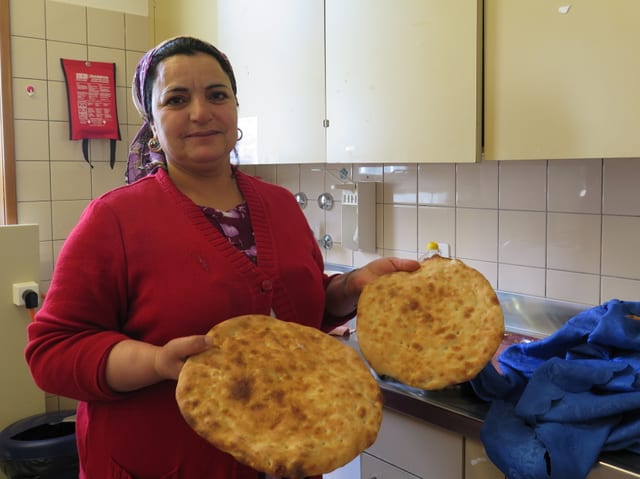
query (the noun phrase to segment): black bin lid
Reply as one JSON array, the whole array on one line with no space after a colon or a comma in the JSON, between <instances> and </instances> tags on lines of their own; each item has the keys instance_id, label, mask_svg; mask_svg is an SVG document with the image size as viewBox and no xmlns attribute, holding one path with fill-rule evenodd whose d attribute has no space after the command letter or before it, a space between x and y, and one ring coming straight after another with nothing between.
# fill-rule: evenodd
<instances>
[{"instance_id":1,"label":"black bin lid","mask_svg":"<svg viewBox=\"0 0 640 479\"><path fill-rule=\"evenodd\" d=\"M62 456L72 456L77 455L75 428L75 411L71 410L33 415L15 422L0 432L0 460L10 461Z\"/></svg>"}]
</instances>

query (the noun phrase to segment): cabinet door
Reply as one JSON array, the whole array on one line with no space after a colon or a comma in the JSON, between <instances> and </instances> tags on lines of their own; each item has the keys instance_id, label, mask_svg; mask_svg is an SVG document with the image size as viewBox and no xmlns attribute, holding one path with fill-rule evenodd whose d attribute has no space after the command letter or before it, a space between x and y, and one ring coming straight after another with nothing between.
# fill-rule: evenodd
<instances>
[{"instance_id":1,"label":"cabinet door","mask_svg":"<svg viewBox=\"0 0 640 479\"><path fill-rule=\"evenodd\" d=\"M636 51L640 41L640 3L636 0L619 0L613 3L594 0L561 3L554 0L485 0L485 158L495 160L528 159L640 157L640 57Z\"/></svg>"},{"instance_id":2,"label":"cabinet door","mask_svg":"<svg viewBox=\"0 0 640 479\"><path fill-rule=\"evenodd\" d=\"M505 475L493 464L487 456L483 444L479 441L467 438L465 438L465 456L464 479L505 479Z\"/></svg>"},{"instance_id":3,"label":"cabinet door","mask_svg":"<svg viewBox=\"0 0 640 479\"><path fill-rule=\"evenodd\" d=\"M383 412L383 418L380 430L376 441L366 452L417 476L426 479L461 479L463 475L463 439L460 435L400 413L385 408Z\"/></svg>"},{"instance_id":4,"label":"cabinet door","mask_svg":"<svg viewBox=\"0 0 640 479\"><path fill-rule=\"evenodd\" d=\"M218 0L218 45L228 55L237 78L239 107L239 125L243 132L243 138L238 144L241 164L305 163L325 163L324 92L324 13L322 0Z\"/></svg>"},{"instance_id":5,"label":"cabinet door","mask_svg":"<svg viewBox=\"0 0 640 479\"><path fill-rule=\"evenodd\" d=\"M421 479L416 476L374 457L364 453L361 457L361 479Z\"/></svg>"},{"instance_id":6,"label":"cabinet door","mask_svg":"<svg viewBox=\"0 0 640 479\"><path fill-rule=\"evenodd\" d=\"M327 94L327 162L473 162L477 161L480 149L482 37L482 2L475 0L343 0L326 0L326 72Z\"/></svg>"}]
</instances>

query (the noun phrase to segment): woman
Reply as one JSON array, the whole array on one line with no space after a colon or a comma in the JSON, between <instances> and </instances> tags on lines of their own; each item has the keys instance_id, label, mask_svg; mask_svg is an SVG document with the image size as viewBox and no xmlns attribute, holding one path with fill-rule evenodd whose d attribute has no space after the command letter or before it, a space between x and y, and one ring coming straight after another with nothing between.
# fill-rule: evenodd
<instances>
[{"instance_id":1,"label":"woman","mask_svg":"<svg viewBox=\"0 0 640 479\"><path fill-rule=\"evenodd\" d=\"M326 277L319 247L293 196L285 189L242 173L229 160L238 138L236 86L231 64L215 47L194 38L178 37L161 44L143 56L134 75L133 96L145 123L132 145L128 175L130 183L105 194L90 203L61 250L47 297L30 328L26 357L37 384L46 391L79 400L76 426L82 478L197 479L259 478L259 474L241 465L197 436L182 419L174 397L176 380L186 357L208 348L204 334L215 324L241 314L260 313L328 330L353 317L361 288L374 277L399 270L415 270L417 261L383 258L349 274Z\"/></svg>"}]
</instances>

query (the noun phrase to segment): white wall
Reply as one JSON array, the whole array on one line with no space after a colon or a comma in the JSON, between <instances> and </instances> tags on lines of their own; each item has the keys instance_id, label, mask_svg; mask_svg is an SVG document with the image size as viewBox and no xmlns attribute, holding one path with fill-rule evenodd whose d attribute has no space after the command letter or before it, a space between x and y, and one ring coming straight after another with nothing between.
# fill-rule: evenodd
<instances>
[{"instance_id":1,"label":"white wall","mask_svg":"<svg viewBox=\"0 0 640 479\"><path fill-rule=\"evenodd\" d=\"M67 3L82 6L99 8L101 9L110 10L139 15L147 16L149 9L148 0L56 0L62 3Z\"/></svg>"},{"instance_id":2,"label":"white wall","mask_svg":"<svg viewBox=\"0 0 640 479\"><path fill-rule=\"evenodd\" d=\"M40 267L38 225L13 225L9 226L0 226L0 400L0 430L11 423L30 415L45 412L45 396L34 384L24 358L24 349L26 345L26 328L31 318L27 309L13 305L13 284L30 281L39 282Z\"/></svg>"}]
</instances>

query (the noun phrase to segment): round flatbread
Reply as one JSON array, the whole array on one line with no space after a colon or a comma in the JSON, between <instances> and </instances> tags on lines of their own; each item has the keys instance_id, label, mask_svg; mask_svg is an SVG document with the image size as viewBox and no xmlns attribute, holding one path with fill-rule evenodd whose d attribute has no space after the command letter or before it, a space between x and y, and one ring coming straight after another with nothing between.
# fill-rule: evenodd
<instances>
[{"instance_id":1,"label":"round flatbread","mask_svg":"<svg viewBox=\"0 0 640 479\"><path fill-rule=\"evenodd\" d=\"M503 339L504 329L503 313L495 291L481 273L458 260L445 258L436 255L423 261L420 268L413 272L399 272L379 277L364 288L358 302L357 330L358 342L362 354L379 375L389 376L412 387L428 390L439 389L473 379L491 359Z\"/></svg>"},{"instance_id":2,"label":"round flatbread","mask_svg":"<svg viewBox=\"0 0 640 479\"><path fill-rule=\"evenodd\" d=\"M209 350L187 359L178 379L176 398L185 420L200 435L216 447L256 470L281 477L300 478L329 472L349 462L375 441L382 418L382 396L376 380L359 354L351 347L316 329L262 315L246 315L227 320L213 327L208 334L213 342Z\"/></svg>"}]
</instances>

